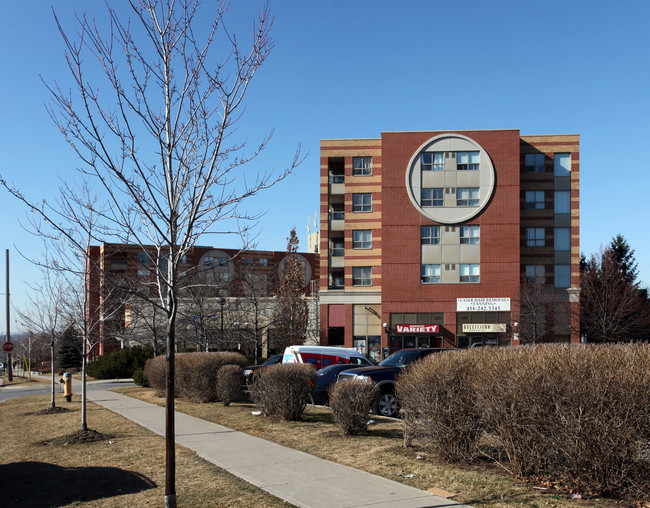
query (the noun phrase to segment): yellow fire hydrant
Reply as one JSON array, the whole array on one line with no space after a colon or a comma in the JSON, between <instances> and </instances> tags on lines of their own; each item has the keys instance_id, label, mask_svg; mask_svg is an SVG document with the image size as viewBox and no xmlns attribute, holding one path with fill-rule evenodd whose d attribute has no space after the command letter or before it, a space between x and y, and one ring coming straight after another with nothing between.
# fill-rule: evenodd
<instances>
[{"instance_id":1,"label":"yellow fire hydrant","mask_svg":"<svg viewBox=\"0 0 650 508\"><path fill-rule=\"evenodd\" d=\"M59 382L63 384L63 391L66 402L71 402L72 394L72 380L71 373L65 372L62 379L61 378Z\"/></svg>"}]
</instances>

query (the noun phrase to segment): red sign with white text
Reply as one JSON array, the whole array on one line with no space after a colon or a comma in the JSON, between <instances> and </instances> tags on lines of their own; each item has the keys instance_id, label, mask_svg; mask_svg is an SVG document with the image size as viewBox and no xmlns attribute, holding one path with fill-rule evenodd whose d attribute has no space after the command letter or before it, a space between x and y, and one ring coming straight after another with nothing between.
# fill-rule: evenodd
<instances>
[{"instance_id":1,"label":"red sign with white text","mask_svg":"<svg viewBox=\"0 0 650 508\"><path fill-rule=\"evenodd\" d=\"M422 324L411 324L407 325L396 325L396 333L439 333L439 328L440 328L438 324L430 324L426 325Z\"/></svg>"}]
</instances>

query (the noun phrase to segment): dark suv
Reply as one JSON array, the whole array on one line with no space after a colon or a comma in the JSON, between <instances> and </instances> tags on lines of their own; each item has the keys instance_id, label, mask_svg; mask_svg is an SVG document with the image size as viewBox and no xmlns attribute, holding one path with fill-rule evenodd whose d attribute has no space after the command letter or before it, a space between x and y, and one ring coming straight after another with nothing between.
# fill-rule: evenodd
<instances>
[{"instance_id":1,"label":"dark suv","mask_svg":"<svg viewBox=\"0 0 650 508\"><path fill-rule=\"evenodd\" d=\"M338 381L357 380L362 380L369 379L376 383L380 389L380 395L375 405L375 412L383 416L393 417L397 415L398 406L395 394L395 381L405 367L414 362L431 354L452 350L451 349L437 348L423 348L421 349L403 349L396 352L374 367L366 367L348 370L340 373L338 377Z\"/></svg>"}]
</instances>

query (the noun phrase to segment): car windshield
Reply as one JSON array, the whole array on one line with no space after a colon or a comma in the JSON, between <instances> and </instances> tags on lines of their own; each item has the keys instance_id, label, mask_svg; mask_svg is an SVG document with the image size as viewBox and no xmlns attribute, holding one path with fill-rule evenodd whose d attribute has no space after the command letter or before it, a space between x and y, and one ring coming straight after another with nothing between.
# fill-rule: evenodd
<instances>
[{"instance_id":1,"label":"car windshield","mask_svg":"<svg viewBox=\"0 0 650 508\"><path fill-rule=\"evenodd\" d=\"M395 353L379 363L379 366L404 367L420 357L420 352L416 350L417 351L409 351L403 350Z\"/></svg>"},{"instance_id":2,"label":"car windshield","mask_svg":"<svg viewBox=\"0 0 650 508\"><path fill-rule=\"evenodd\" d=\"M333 364L323 368L318 371L317 375L321 376L322 375L326 375L330 372L341 368L341 364Z\"/></svg>"},{"instance_id":3,"label":"car windshield","mask_svg":"<svg viewBox=\"0 0 650 508\"><path fill-rule=\"evenodd\" d=\"M274 355L270 357L261 365L265 365L265 366L269 365L273 365L280 362L282 358L282 355Z\"/></svg>"}]
</instances>

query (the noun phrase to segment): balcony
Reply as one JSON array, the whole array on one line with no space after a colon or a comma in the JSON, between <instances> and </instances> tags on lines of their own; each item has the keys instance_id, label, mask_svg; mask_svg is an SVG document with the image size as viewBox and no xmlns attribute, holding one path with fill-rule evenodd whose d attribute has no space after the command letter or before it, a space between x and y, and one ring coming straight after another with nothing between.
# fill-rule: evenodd
<instances>
[{"instance_id":1,"label":"balcony","mask_svg":"<svg viewBox=\"0 0 650 508\"><path fill-rule=\"evenodd\" d=\"M329 253L329 262L330 268L344 268L344 247L336 247L330 248Z\"/></svg>"},{"instance_id":2,"label":"balcony","mask_svg":"<svg viewBox=\"0 0 650 508\"><path fill-rule=\"evenodd\" d=\"M344 194L345 190L345 175L329 175L330 194L333 195Z\"/></svg>"},{"instance_id":3,"label":"balcony","mask_svg":"<svg viewBox=\"0 0 650 508\"><path fill-rule=\"evenodd\" d=\"M330 223L329 225L330 231L343 231L345 223L344 221L345 215L344 211L330 211L329 215L329 219Z\"/></svg>"}]
</instances>

